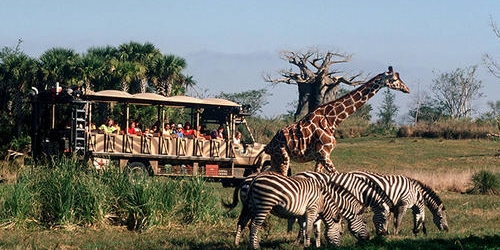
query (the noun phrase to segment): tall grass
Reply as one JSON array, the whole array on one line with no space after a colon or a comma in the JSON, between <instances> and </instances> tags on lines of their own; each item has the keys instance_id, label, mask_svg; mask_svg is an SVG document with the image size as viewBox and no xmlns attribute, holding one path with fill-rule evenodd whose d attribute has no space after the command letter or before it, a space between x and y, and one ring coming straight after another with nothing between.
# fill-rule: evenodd
<instances>
[{"instance_id":1,"label":"tall grass","mask_svg":"<svg viewBox=\"0 0 500 250\"><path fill-rule=\"evenodd\" d=\"M143 230L155 225L159 225L173 221L179 221L185 223L196 223L202 221L214 221L219 217L215 202L220 200L202 178L179 180L141 177L132 179L127 173L121 171L117 168L109 167L101 171L92 170L76 160L69 158L63 158L52 161L49 165L30 168L26 168L17 178L15 183L0 185L0 222L5 225L24 225L29 221L35 222L39 225L47 228L76 225L86 226L110 223L127 225L130 230Z\"/></svg>"}]
</instances>

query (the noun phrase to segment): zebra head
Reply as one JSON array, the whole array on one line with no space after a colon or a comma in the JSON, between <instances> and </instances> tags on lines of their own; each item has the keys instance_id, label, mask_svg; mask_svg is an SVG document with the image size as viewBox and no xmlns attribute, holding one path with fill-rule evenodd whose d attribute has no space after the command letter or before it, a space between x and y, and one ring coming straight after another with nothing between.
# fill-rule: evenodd
<instances>
[{"instance_id":1,"label":"zebra head","mask_svg":"<svg viewBox=\"0 0 500 250\"><path fill-rule=\"evenodd\" d=\"M444 203L443 205L442 203L436 210L431 210L431 211L433 214L433 220L439 230L444 231L442 230L447 231L449 230L446 216Z\"/></svg>"},{"instance_id":2,"label":"zebra head","mask_svg":"<svg viewBox=\"0 0 500 250\"><path fill-rule=\"evenodd\" d=\"M326 228L325 232L325 237L327 240L328 244L335 244L336 246L340 246L341 242L341 238L343 234L343 222L340 213L337 212L337 215L333 223L329 225L325 222Z\"/></svg>"},{"instance_id":3,"label":"zebra head","mask_svg":"<svg viewBox=\"0 0 500 250\"><path fill-rule=\"evenodd\" d=\"M360 241L370 240L369 239L370 236L366 220L362 214L358 214L353 220L348 221L348 228L350 231L355 237L357 239Z\"/></svg>"}]
</instances>

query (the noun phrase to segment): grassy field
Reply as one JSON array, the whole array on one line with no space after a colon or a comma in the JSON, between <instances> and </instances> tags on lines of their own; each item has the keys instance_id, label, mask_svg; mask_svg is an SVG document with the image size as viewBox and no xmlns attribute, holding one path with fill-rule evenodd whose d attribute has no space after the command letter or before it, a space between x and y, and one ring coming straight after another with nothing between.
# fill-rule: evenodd
<instances>
[{"instance_id":1,"label":"grassy field","mask_svg":"<svg viewBox=\"0 0 500 250\"><path fill-rule=\"evenodd\" d=\"M393 138L360 138L340 140L332 155L332 159L339 171L364 170L386 173L395 173L409 175L428 183L437 189L447 208L448 221L450 232L439 232L432 221L432 215L427 211L427 223L428 235L413 236L411 211L406 213L400 235L383 238L375 238L360 246L346 230L341 249L500 249L500 196L474 195L460 193L470 187L470 175L480 170L500 171L500 141L415 139ZM177 221L156 226L142 232L130 231L124 226L112 226L106 223L87 227L69 226L44 229L31 223L24 227L11 226L0 229L0 249L234 249L233 243L234 231L240 207L230 212L225 212L218 201L213 209L222 211L220 218L216 221L184 224ZM271 216L268 227L261 231L261 246L265 249L294 249L302 247L293 243L297 230L290 234L286 234L286 221ZM213 199L230 199L233 188L223 188L217 183L207 184L216 191ZM313 164L292 164L294 172L313 168ZM246 249L248 244L248 230L245 229L240 249Z\"/></svg>"}]
</instances>

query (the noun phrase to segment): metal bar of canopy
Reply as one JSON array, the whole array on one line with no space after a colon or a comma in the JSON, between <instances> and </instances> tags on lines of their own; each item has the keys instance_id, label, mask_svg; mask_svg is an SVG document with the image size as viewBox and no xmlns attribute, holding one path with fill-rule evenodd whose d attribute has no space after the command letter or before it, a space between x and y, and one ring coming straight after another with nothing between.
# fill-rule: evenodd
<instances>
[{"instance_id":1,"label":"metal bar of canopy","mask_svg":"<svg viewBox=\"0 0 500 250\"><path fill-rule=\"evenodd\" d=\"M129 128L129 118L130 120L129 114L130 108L128 103L125 104L126 112L126 129L124 134L128 134Z\"/></svg>"}]
</instances>

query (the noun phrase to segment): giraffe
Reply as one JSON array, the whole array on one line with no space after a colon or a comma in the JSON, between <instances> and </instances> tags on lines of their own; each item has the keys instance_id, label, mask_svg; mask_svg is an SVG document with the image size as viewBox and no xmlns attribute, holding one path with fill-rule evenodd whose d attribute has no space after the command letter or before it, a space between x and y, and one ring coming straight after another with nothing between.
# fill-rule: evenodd
<instances>
[{"instance_id":1,"label":"giraffe","mask_svg":"<svg viewBox=\"0 0 500 250\"><path fill-rule=\"evenodd\" d=\"M398 73L393 71L392 66L389 66L389 70L376 76L348 94L328 103L321 105L298 121L285 127L277 132L268 145L264 148L264 152L271 156L271 165L270 170L281 173L285 175L288 173L290 159L300 163L316 160L315 171L321 172L325 168L331 172L336 172L334 165L330 159L330 154L336 145L336 141L334 137L334 132L340 123L364 104L383 87L387 87L407 93L409 93L409 89L401 80Z\"/></svg>"}]
</instances>

